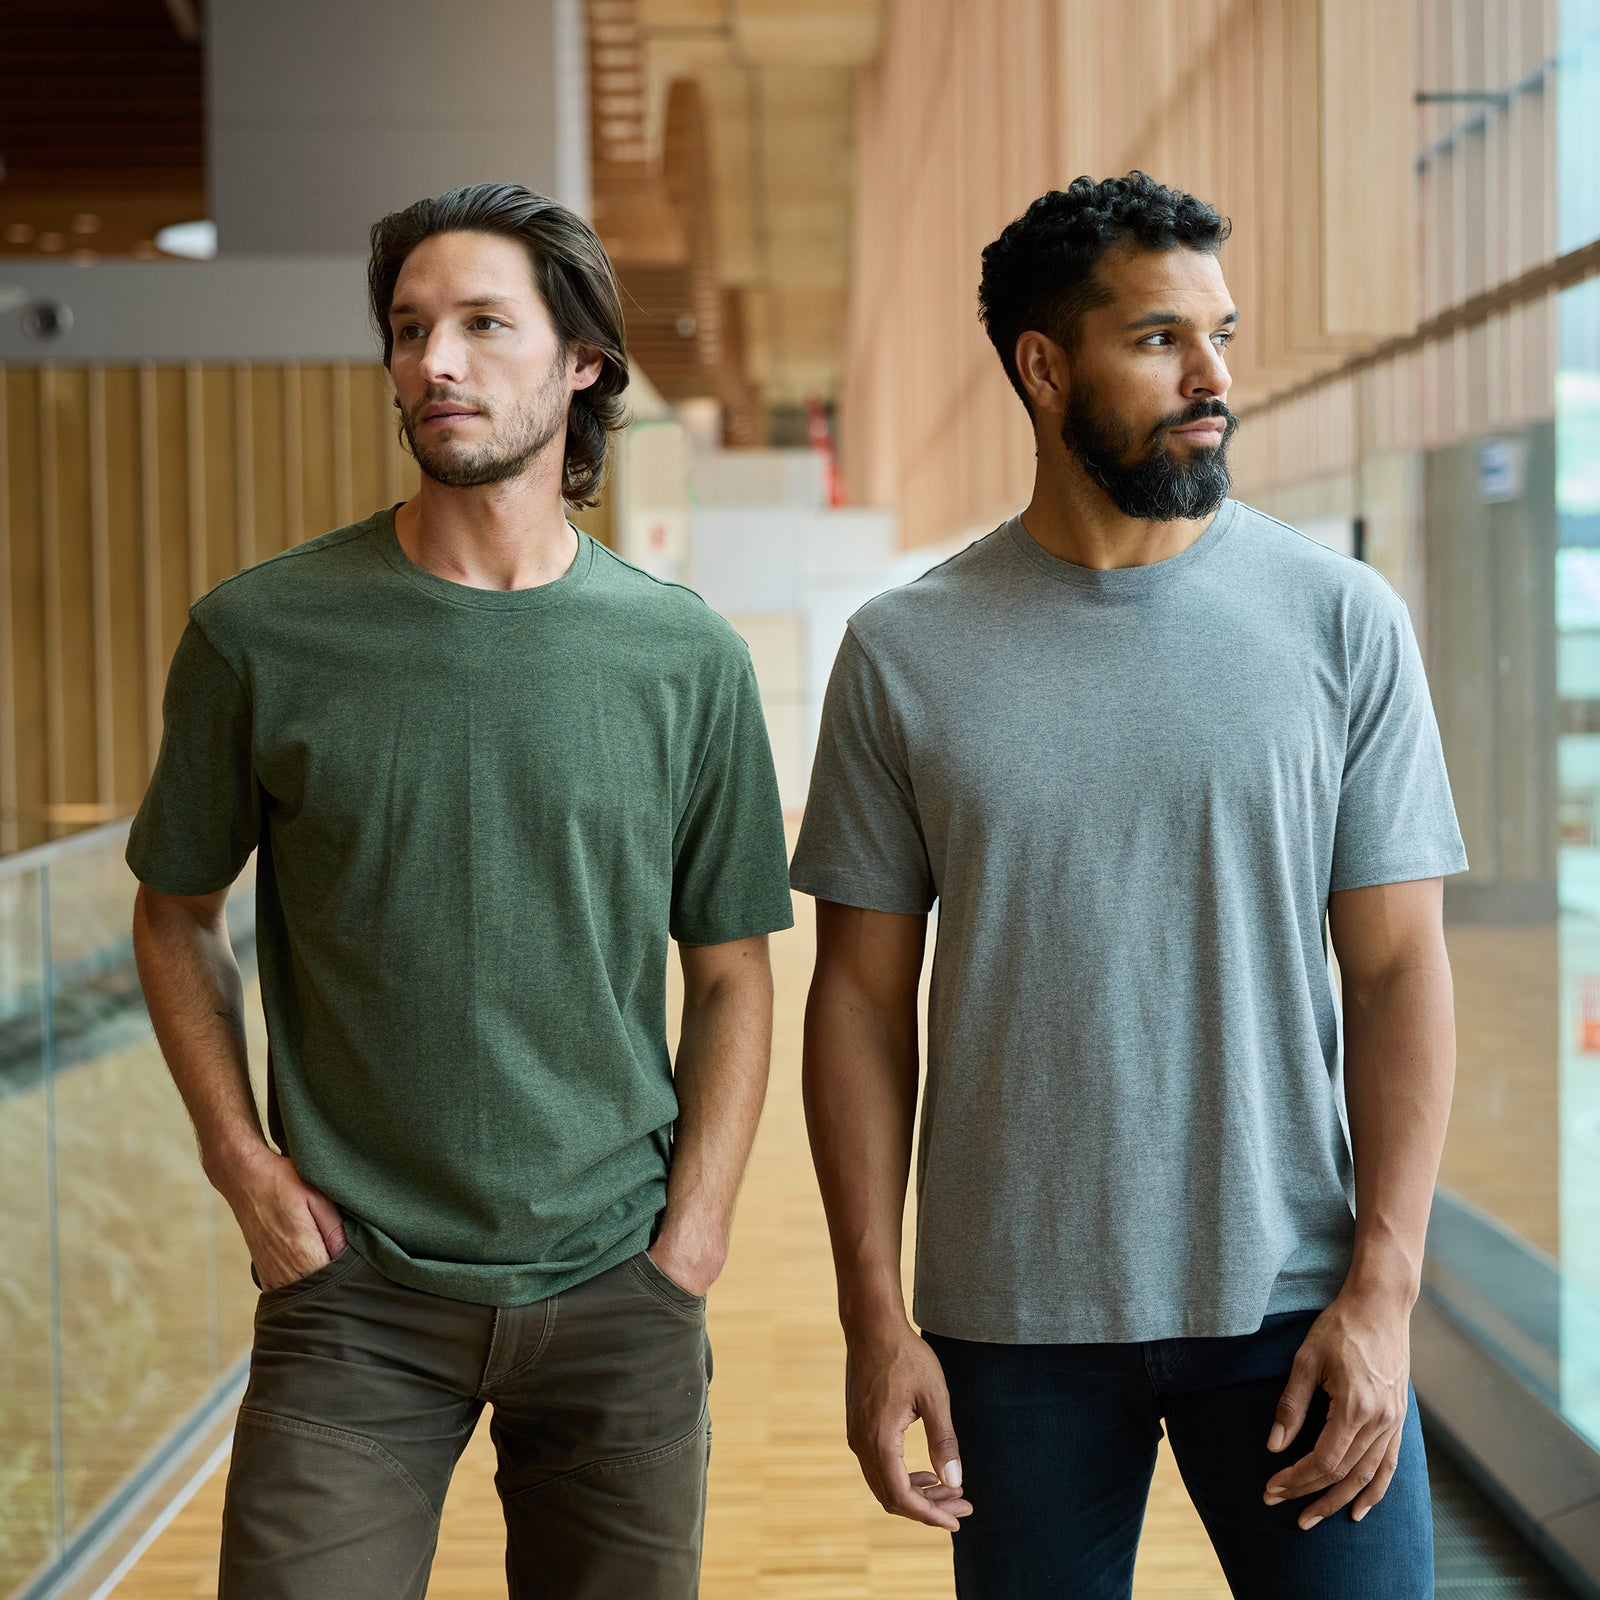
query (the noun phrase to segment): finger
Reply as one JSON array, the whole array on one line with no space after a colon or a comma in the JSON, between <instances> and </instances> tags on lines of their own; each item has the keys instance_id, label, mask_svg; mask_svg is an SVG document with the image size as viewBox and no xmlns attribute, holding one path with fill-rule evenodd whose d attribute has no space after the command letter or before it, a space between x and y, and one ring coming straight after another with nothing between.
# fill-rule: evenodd
<instances>
[{"instance_id":1,"label":"finger","mask_svg":"<svg viewBox=\"0 0 1600 1600\"><path fill-rule=\"evenodd\" d=\"M915 1489L907 1479L901 1484L885 1484L878 1497L885 1510L913 1521L953 1532L959 1527L958 1518L970 1511L970 1507L957 1491L945 1491L958 1497L947 1500L936 1500L930 1497L945 1486L937 1486L930 1490Z\"/></svg>"},{"instance_id":2,"label":"finger","mask_svg":"<svg viewBox=\"0 0 1600 1600\"><path fill-rule=\"evenodd\" d=\"M1268 1481L1264 1497L1268 1504L1310 1496L1340 1482L1352 1471L1375 1442L1386 1434L1387 1426L1377 1418L1358 1429L1352 1429L1345 1419L1330 1416L1312 1451Z\"/></svg>"},{"instance_id":3,"label":"finger","mask_svg":"<svg viewBox=\"0 0 1600 1600\"><path fill-rule=\"evenodd\" d=\"M1327 1517L1349 1505L1374 1481L1381 1465L1387 1444L1387 1437L1380 1437L1358 1459L1349 1472L1301 1513L1296 1521L1303 1530L1310 1530Z\"/></svg>"},{"instance_id":4,"label":"finger","mask_svg":"<svg viewBox=\"0 0 1600 1600\"><path fill-rule=\"evenodd\" d=\"M1269 1451L1276 1453L1286 1448L1299 1433L1316 1390L1320 1364L1319 1358L1303 1343L1295 1355L1287 1384L1276 1407L1274 1422L1270 1431L1267 1446Z\"/></svg>"},{"instance_id":5,"label":"finger","mask_svg":"<svg viewBox=\"0 0 1600 1600\"><path fill-rule=\"evenodd\" d=\"M919 1489L914 1487L903 1458L905 1429L897 1428L881 1436L861 1459L868 1485L885 1510L908 1519L954 1532L960 1526L953 1511L929 1501Z\"/></svg>"},{"instance_id":6,"label":"finger","mask_svg":"<svg viewBox=\"0 0 1600 1600\"><path fill-rule=\"evenodd\" d=\"M1362 1491L1353 1505L1351 1515L1353 1521L1360 1522L1370 1509L1384 1497L1397 1470L1401 1433L1397 1429L1387 1448L1377 1473L1367 1488Z\"/></svg>"},{"instance_id":7,"label":"finger","mask_svg":"<svg viewBox=\"0 0 1600 1600\"><path fill-rule=\"evenodd\" d=\"M960 1489L963 1482L959 1448L949 1409L948 1392L941 1382L936 1386L931 1385L917 1398L917 1412L922 1419L931 1464L942 1482L951 1488Z\"/></svg>"}]
</instances>

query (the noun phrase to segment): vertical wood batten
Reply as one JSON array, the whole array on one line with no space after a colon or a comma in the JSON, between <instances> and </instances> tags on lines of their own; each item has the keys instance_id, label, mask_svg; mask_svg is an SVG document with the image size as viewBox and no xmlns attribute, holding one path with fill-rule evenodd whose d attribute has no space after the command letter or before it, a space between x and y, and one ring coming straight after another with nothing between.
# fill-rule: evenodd
<instances>
[{"instance_id":1,"label":"vertical wood batten","mask_svg":"<svg viewBox=\"0 0 1600 1600\"><path fill-rule=\"evenodd\" d=\"M46 780L45 815L66 801L65 659L63 650L60 503L57 414L57 370L47 364L40 369L37 396L37 422L40 523L43 582L43 613Z\"/></svg>"},{"instance_id":2,"label":"vertical wood batten","mask_svg":"<svg viewBox=\"0 0 1600 1600\"><path fill-rule=\"evenodd\" d=\"M256 561L255 511L255 454L253 390L249 363L233 368L234 409L235 523L237 565L242 570Z\"/></svg>"},{"instance_id":3,"label":"vertical wood batten","mask_svg":"<svg viewBox=\"0 0 1600 1600\"><path fill-rule=\"evenodd\" d=\"M18 757L16 731L18 704L15 638L13 620L14 597L12 579L8 373L0 364L0 853L18 849Z\"/></svg>"},{"instance_id":4,"label":"vertical wood batten","mask_svg":"<svg viewBox=\"0 0 1600 1600\"><path fill-rule=\"evenodd\" d=\"M187 571L189 600L196 600L209 589L207 550L205 444L206 431L202 368L192 362L184 368L184 423L187 477Z\"/></svg>"},{"instance_id":5,"label":"vertical wood batten","mask_svg":"<svg viewBox=\"0 0 1600 1600\"><path fill-rule=\"evenodd\" d=\"M332 368L332 427L334 498L336 525L346 526L355 520L353 489L352 412L351 373L348 363L339 363Z\"/></svg>"},{"instance_id":6,"label":"vertical wood batten","mask_svg":"<svg viewBox=\"0 0 1600 1600\"><path fill-rule=\"evenodd\" d=\"M304 541L304 464L302 370L298 364L291 363L282 368L283 436L283 549Z\"/></svg>"},{"instance_id":7,"label":"vertical wood batten","mask_svg":"<svg viewBox=\"0 0 1600 1600\"><path fill-rule=\"evenodd\" d=\"M96 800L109 817L116 800L116 784L109 469L106 375L103 366L90 368L88 383L89 498L93 603L93 651L96 752Z\"/></svg>"},{"instance_id":8,"label":"vertical wood batten","mask_svg":"<svg viewBox=\"0 0 1600 1600\"><path fill-rule=\"evenodd\" d=\"M142 560L147 767L153 768L160 746L162 726L161 707L164 678L160 512L160 455L157 368L146 362L139 368L139 423L141 514L140 532Z\"/></svg>"}]
</instances>

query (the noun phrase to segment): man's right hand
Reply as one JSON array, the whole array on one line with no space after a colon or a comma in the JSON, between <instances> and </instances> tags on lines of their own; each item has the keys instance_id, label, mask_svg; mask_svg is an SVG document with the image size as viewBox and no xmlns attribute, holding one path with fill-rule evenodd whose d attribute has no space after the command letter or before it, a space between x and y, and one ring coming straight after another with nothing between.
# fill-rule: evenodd
<instances>
[{"instance_id":1,"label":"man's right hand","mask_svg":"<svg viewBox=\"0 0 1600 1600\"><path fill-rule=\"evenodd\" d=\"M299 1176L291 1161L263 1145L260 1151L234 1166L217 1186L234 1213L264 1291L285 1287L325 1265L347 1246L339 1208Z\"/></svg>"},{"instance_id":2,"label":"man's right hand","mask_svg":"<svg viewBox=\"0 0 1600 1600\"><path fill-rule=\"evenodd\" d=\"M903 1320L883 1334L849 1336L846 1384L848 1443L858 1459L869 1487L887 1512L955 1533L973 1507L962 1495L960 1461L942 1369L935 1353ZM909 1472L905 1462L905 1436L913 1420L921 1419L935 1472Z\"/></svg>"}]
</instances>

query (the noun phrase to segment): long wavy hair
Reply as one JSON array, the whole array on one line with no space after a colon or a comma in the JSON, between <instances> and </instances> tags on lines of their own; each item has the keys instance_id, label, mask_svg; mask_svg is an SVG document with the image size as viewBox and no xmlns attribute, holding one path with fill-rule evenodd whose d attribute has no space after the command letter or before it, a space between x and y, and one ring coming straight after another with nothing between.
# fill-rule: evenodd
<instances>
[{"instance_id":1,"label":"long wavy hair","mask_svg":"<svg viewBox=\"0 0 1600 1600\"><path fill-rule=\"evenodd\" d=\"M605 479L612 435L628 425L623 395L629 381L621 297L615 273L598 237L579 214L516 183L487 183L452 190L381 218L372 228L368 280L370 312L382 343L384 367L391 364L393 343L389 314L401 268L409 253L429 237L450 232L476 232L519 240L528 251L537 285L564 351L578 342L596 348L604 359L596 383L573 393L568 413L562 484L563 499L577 507L596 504Z\"/></svg>"}]
</instances>

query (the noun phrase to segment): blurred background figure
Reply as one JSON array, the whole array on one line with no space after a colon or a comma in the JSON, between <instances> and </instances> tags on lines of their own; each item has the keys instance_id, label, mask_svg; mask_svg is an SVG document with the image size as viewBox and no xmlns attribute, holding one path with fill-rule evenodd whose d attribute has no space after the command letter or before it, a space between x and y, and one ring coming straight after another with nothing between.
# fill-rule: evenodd
<instances>
[{"instance_id":1,"label":"blurred background figure","mask_svg":"<svg viewBox=\"0 0 1600 1600\"><path fill-rule=\"evenodd\" d=\"M985 533L1026 501L1032 440L975 316L979 250L1039 192L1137 167L1213 201L1234 223L1223 261L1243 319L1230 361L1235 495L1377 569L1405 598L1422 647L1471 868L1445 894L1461 1067L1414 1336L1413 1373L1432 1431L1440 1580L1515 1595L1600 1593L1600 256L1600 0L478 0L446 10L412 1L0 0L0 1269L0 1596L199 1594L215 1567L217 1494L254 1302L246 1266L204 1184L133 986L122 839L155 757L162 682L192 599L241 567L411 493L416 481L362 308L365 229L374 216L463 182L513 179L589 216L623 281L634 416L602 503L575 521L637 566L697 588L750 642L787 805L803 802L823 684L850 612ZM711 1323L719 1352L704 1592L711 1597L948 1595L948 1545L882 1518L843 1447L839 1336L797 1102L799 1012L812 937L804 905L797 933L778 940L775 1086ZM1226 1592L1167 1464L1162 1464L1135 1591L1143 1597ZM447 1517L434 1594L493 1594L501 1534L476 1443ZM234 944L248 966L253 907L247 891L230 903Z\"/></svg>"}]
</instances>

